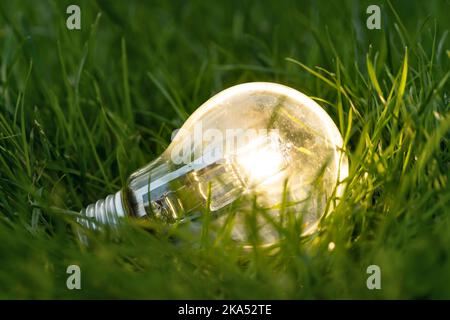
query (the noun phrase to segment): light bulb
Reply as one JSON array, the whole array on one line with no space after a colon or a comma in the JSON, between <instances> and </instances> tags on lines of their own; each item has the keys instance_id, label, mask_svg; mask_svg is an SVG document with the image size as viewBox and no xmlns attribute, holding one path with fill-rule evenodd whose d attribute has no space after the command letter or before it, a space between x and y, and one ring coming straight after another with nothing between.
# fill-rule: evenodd
<instances>
[{"instance_id":1,"label":"light bulb","mask_svg":"<svg viewBox=\"0 0 450 320\"><path fill-rule=\"evenodd\" d=\"M348 165L346 155L342 152L343 142L339 131L332 120L318 104L303 94L289 87L274 83L257 82L236 85L215 95L196 110L176 134L166 151L151 163L131 175L125 188L87 207L81 213L96 220L84 224L94 228L102 223L115 224L122 216L144 217L170 223L180 223L196 220L207 208L218 223L223 222L227 207L241 197L249 196L274 219L281 218L280 205L285 198L289 206L302 220L302 234L308 234L315 230L321 217L330 210L329 200L334 194L339 198L343 190L342 180L348 176ZM262 217L258 217L260 237L264 245L276 242L279 236L275 228ZM247 238L243 212L237 215L232 228L232 238L245 242Z\"/></svg>"}]
</instances>

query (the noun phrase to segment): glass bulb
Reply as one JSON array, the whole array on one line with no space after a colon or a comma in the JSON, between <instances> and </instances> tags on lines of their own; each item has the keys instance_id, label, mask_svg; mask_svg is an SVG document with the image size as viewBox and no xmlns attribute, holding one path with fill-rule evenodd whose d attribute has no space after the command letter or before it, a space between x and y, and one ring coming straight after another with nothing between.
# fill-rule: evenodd
<instances>
[{"instance_id":1,"label":"glass bulb","mask_svg":"<svg viewBox=\"0 0 450 320\"><path fill-rule=\"evenodd\" d=\"M208 208L218 224L225 221L228 206L242 197L251 196L260 208L264 208L269 216L279 220L283 210L279 209L283 199L302 220L302 234L312 233L326 210L330 197L335 193L338 199L343 190L342 180L348 176L348 161L342 150L343 141L339 131L332 120L318 104L303 94L289 87L273 83L256 82L237 85L215 95L196 110L177 133L164 153L146 166L131 175L126 186L120 191L87 207L82 213L96 221L85 223L94 228L100 223L114 224L120 216L144 217L169 223L194 221ZM262 216L257 218L260 236L264 245L275 242L279 236L275 228ZM246 242L245 209L236 215L232 230L232 238Z\"/></svg>"}]
</instances>

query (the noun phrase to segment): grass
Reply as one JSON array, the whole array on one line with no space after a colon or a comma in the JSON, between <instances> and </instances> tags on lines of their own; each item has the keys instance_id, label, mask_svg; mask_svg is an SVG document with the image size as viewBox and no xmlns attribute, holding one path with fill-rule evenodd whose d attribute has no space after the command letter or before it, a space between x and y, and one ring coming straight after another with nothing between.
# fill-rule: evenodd
<instances>
[{"instance_id":1,"label":"grass","mask_svg":"<svg viewBox=\"0 0 450 320\"><path fill-rule=\"evenodd\" d=\"M403 298L450 298L450 140L449 75L450 65L448 1L266 1L235 1L212 4L207 1L157 1L145 5L137 1L76 1L82 11L82 30L70 32L65 26L67 6L74 1L2 1L0 12L0 298L153 298L162 299L185 298L326 299L345 298L380 299ZM315 98L334 120L343 135L350 162L350 173L345 194L332 214L321 224L319 232L305 239L298 239L295 229L286 231L288 241L282 242L274 255L259 247L247 253L228 241L211 242L204 235L200 246L173 243L167 235L147 233L136 221L128 221L114 233L89 234L91 246L85 248L73 233L76 214L82 207L123 187L129 174L158 156L168 146L172 130L179 128L191 113L210 96L234 84L250 81L271 81L286 84ZM82 290L66 290L66 268L75 263L82 269ZM382 30L367 30L365 9L371 4L381 5ZM366 268L373 263L381 267L382 290L368 290Z\"/></svg>"}]
</instances>

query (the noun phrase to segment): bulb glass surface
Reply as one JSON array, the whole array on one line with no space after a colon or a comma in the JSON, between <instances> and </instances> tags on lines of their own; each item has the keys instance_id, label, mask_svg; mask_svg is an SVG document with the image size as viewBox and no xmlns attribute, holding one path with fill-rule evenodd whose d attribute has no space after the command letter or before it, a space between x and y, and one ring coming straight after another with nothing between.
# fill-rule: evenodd
<instances>
[{"instance_id":1,"label":"bulb glass surface","mask_svg":"<svg viewBox=\"0 0 450 320\"><path fill-rule=\"evenodd\" d=\"M223 213L229 205L244 196L254 196L259 207L266 208L270 217L280 218L279 206L283 198L288 199L291 208L302 220L303 234L311 232L325 213L328 202L334 191L339 198L343 187L340 183L348 174L347 158L342 151L342 138L333 121L319 105L303 94L283 85L262 82L241 84L225 90L214 96L195 111L176 135L166 151L158 158L132 175L122 195L125 211L134 216L158 219L170 223L194 219L203 213L207 205L219 223L224 220ZM278 232L261 216L258 220L262 242L268 244L278 240ZM247 241L243 213L237 215L232 234L236 240Z\"/></svg>"}]
</instances>

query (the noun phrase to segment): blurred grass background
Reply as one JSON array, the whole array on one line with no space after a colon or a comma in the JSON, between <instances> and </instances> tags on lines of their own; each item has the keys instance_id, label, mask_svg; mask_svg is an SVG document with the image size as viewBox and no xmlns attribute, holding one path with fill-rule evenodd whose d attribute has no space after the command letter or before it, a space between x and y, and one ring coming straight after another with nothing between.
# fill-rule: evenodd
<instances>
[{"instance_id":1,"label":"blurred grass background","mask_svg":"<svg viewBox=\"0 0 450 320\"><path fill-rule=\"evenodd\" d=\"M450 117L448 76L450 67L448 0L418 1L117 1L20 1L1 2L0 6L0 298L146 298L161 299L184 298L326 298L450 298L450 163L449 140ZM209 243L199 246L175 245L166 236L149 234L131 220L116 233L89 234L91 246L82 246L72 231L76 212L88 204L121 188L129 174L155 158L168 146L172 130L179 128L196 108L214 94L230 86L247 81L271 81L286 84L315 98L335 121L345 139L351 166L347 189L340 204L312 238L284 241L275 255L258 248L247 254L231 243ZM82 291L66 289L66 268L73 263L82 267ZM72 3L81 6L81 31L71 31L66 28L66 7ZM366 29L366 7L372 3L381 6L382 30ZM368 290L366 268L373 263L381 267L382 290Z\"/></svg>"}]
</instances>

